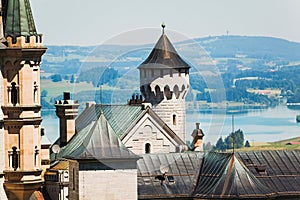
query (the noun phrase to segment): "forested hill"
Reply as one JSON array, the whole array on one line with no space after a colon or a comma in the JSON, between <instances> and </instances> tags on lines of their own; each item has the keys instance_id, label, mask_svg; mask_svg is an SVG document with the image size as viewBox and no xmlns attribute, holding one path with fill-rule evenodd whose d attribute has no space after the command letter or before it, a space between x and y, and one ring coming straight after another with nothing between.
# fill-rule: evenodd
<instances>
[{"instance_id":1,"label":"forested hill","mask_svg":"<svg viewBox=\"0 0 300 200\"><path fill-rule=\"evenodd\" d=\"M248 36L209 36L211 37L198 38L192 39L207 51L212 58L222 58L242 57L262 59L272 59L288 61L296 61L300 60L300 43L288 41L283 39L270 37ZM49 45L46 54L46 61L48 56L68 59L72 59L68 56L72 54L74 59L79 58L83 58L87 56L92 56L106 58L107 61L115 58L124 53L128 53L134 49L139 49L139 51L131 52L130 56L142 58L147 56L154 43L153 44L134 46L109 45L91 46L59 46ZM184 41L182 42L174 43L174 47L186 46L190 45L190 41Z\"/></svg>"},{"instance_id":2,"label":"forested hill","mask_svg":"<svg viewBox=\"0 0 300 200\"><path fill-rule=\"evenodd\" d=\"M281 59L287 61L295 61L300 60L300 43L293 42L282 39L270 37L248 36L216 36L212 37L198 38L194 40L201 45L207 52L210 52L210 56L214 58L225 57L234 57L238 55L244 55L249 58L255 58L262 59L260 58L269 59Z\"/></svg>"},{"instance_id":3,"label":"forested hill","mask_svg":"<svg viewBox=\"0 0 300 200\"><path fill-rule=\"evenodd\" d=\"M188 95L187 101L205 101L209 102L214 101L211 97L218 88L211 83L208 87L206 80L216 80L210 73L205 73L210 71L212 64L216 66L222 78L222 83L226 91L226 100L247 103L247 104L260 103L267 105L272 105L278 101L278 98L287 97L289 102L300 102L300 43L293 42L282 39L269 37L239 36L212 36L208 37L200 38L173 43L179 54L188 62L197 67L198 71L193 68L191 70L190 79L191 89ZM87 46L55 46L49 45L41 66L42 89L49 93L44 92L46 101L52 105L56 97L63 91L55 92L66 82L65 88L60 88L63 90L70 88L76 88L78 95L77 99L83 102L92 100L93 90L98 90L100 85L104 85L108 94L114 93L117 98L116 103L126 102L131 95L139 91L139 83L137 66L147 58L155 43L146 45L132 46L113 45ZM106 94L108 103L112 95L107 95ZM71 83L76 83L76 85L67 85ZM115 91L120 91L117 95ZM84 97L88 97L85 99L79 99ZM204 73L206 77L203 78ZM271 95L264 95L267 93Z\"/></svg>"}]
</instances>

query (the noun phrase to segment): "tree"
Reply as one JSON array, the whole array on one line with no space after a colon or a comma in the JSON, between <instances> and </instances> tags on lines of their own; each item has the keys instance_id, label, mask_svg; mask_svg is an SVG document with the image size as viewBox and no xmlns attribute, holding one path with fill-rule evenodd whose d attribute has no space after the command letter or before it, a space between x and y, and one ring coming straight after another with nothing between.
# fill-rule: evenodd
<instances>
[{"instance_id":1,"label":"tree","mask_svg":"<svg viewBox=\"0 0 300 200\"><path fill-rule=\"evenodd\" d=\"M233 133L231 133L225 138L223 144L224 142L224 148L227 149L233 149L233 139L234 141L234 148L242 148L244 145L244 135L242 130L239 129Z\"/></svg>"},{"instance_id":2,"label":"tree","mask_svg":"<svg viewBox=\"0 0 300 200\"><path fill-rule=\"evenodd\" d=\"M212 150L214 146L209 142L207 143L203 143L203 150L206 151L211 151Z\"/></svg>"},{"instance_id":3,"label":"tree","mask_svg":"<svg viewBox=\"0 0 300 200\"><path fill-rule=\"evenodd\" d=\"M74 83L75 82L75 78L73 74L70 79L70 83Z\"/></svg>"},{"instance_id":4,"label":"tree","mask_svg":"<svg viewBox=\"0 0 300 200\"><path fill-rule=\"evenodd\" d=\"M58 82L62 81L61 75L59 74L53 74L55 75L51 75L50 77L53 82Z\"/></svg>"},{"instance_id":5,"label":"tree","mask_svg":"<svg viewBox=\"0 0 300 200\"><path fill-rule=\"evenodd\" d=\"M47 97L48 93L46 90L42 90L41 93L41 98Z\"/></svg>"},{"instance_id":6,"label":"tree","mask_svg":"<svg viewBox=\"0 0 300 200\"><path fill-rule=\"evenodd\" d=\"M245 142L245 147L250 147L250 144L248 140Z\"/></svg>"},{"instance_id":7,"label":"tree","mask_svg":"<svg viewBox=\"0 0 300 200\"><path fill-rule=\"evenodd\" d=\"M217 142L215 146L216 150L222 151L222 152L226 150L226 147L223 141L222 137L220 137Z\"/></svg>"}]
</instances>

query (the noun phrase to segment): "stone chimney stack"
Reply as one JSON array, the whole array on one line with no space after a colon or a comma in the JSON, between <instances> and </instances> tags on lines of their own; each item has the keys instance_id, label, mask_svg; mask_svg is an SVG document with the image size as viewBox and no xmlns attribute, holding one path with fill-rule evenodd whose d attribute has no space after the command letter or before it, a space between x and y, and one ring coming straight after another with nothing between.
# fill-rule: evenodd
<instances>
[{"instance_id":1,"label":"stone chimney stack","mask_svg":"<svg viewBox=\"0 0 300 200\"><path fill-rule=\"evenodd\" d=\"M56 107L56 115L59 117L60 121L60 125L59 123L60 129L60 145L61 147L65 146L75 133L75 118L77 117L78 113L78 109L79 105L77 101L71 100L70 96L70 92L64 92L63 96L63 100L57 100L55 105Z\"/></svg>"},{"instance_id":2,"label":"stone chimney stack","mask_svg":"<svg viewBox=\"0 0 300 200\"><path fill-rule=\"evenodd\" d=\"M202 130L201 128L200 130L200 123L196 123L196 129L194 129L192 134L193 140L192 147L194 150L195 151L203 151L203 138L204 134Z\"/></svg>"}]
</instances>

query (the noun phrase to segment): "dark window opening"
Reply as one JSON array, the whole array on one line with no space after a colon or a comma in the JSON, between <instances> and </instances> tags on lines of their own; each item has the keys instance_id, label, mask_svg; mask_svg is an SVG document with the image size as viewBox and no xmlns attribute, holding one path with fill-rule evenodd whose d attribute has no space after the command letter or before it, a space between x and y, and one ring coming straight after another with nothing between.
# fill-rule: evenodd
<instances>
[{"instance_id":1,"label":"dark window opening","mask_svg":"<svg viewBox=\"0 0 300 200\"><path fill-rule=\"evenodd\" d=\"M150 143L146 143L145 146L145 153L147 154L151 153L151 144Z\"/></svg>"},{"instance_id":2,"label":"dark window opening","mask_svg":"<svg viewBox=\"0 0 300 200\"><path fill-rule=\"evenodd\" d=\"M180 94L179 89L180 88L176 85L175 85L173 90L175 94L176 99L178 99Z\"/></svg>"},{"instance_id":3,"label":"dark window opening","mask_svg":"<svg viewBox=\"0 0 300 200\"><path fill-rule=\"evenodd\" d=\"M167 178L170 183L174 183L175 181L174 176L167 176Z\"/></svg>"},{"instance_id":4,"label":"dark window opening","mask_svg":"<svg viewBox=\"0 0 300 200\"><path fill-rule=\"evenodd\" d=\"M165 95L167 99L168 100L172 99L172 92L170 90L169 86L165 86L164 91Z\"/></svg>"},{"instance_id":5,"label":"dark window opening","mask_svg":"<svg viewBox=\"0 0 300 200\"><path fill-rule=\"evenodd\" d=\"M17 147L13 146L12 149L13 150L12 153L12 168L16 171L19 167L19 152L17 151Z\"/></svg>"},{"instance_id":6,"label":"dark window opening","mask_svg":"<svg viewBox=\"0 0 300 200\"><path fill-rule=\"evenodd\" d=\"M35 146L34 155L34 163L35 167L38 167L38 159L39 149L38 151L37 146Z\"/></svg>"},{"instance_id":7,"label":"dark window opening","mask_svg":"<svg viewBox=\"0 0 300 200\"><path fill-rule=\"evenodd\" d=\"M173 125L176 125L176 116L177 115L173 114Z\"/></svg>"},{"instance_id":8,"label":"dark window opening","mask_svg":"<svg viewBox=\"0 0 300 200\"><path fill-rule=\"evenodd\" d=\"M72 171L73 179L73 188L71 189L75 190L75 169L73 167Z\"/></svg>"},{"instance_id":9,"label":"dark window opening","mask_svg":"<svg viewBox=\"0 0 300 200\"><path fill-rule=\"evenodd\" d=\"M11 102L14 106L15 105L18 103L18 93L16 85L16 83L14 82L10 84L12 85L11 92Z\"/></svg>"}]
</instances>

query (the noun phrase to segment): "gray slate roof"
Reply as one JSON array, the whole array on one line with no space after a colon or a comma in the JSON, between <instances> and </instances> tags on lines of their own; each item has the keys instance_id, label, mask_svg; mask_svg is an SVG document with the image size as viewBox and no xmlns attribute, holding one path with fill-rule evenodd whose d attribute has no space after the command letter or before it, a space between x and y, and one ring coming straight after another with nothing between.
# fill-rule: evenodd
<instances>
[{"instance_id":1,"label":"gray slate roof","mask_svg":"<svg viewBox=\"0 0 300 200\"><path fill-rule=\"evenodd\" d=\"M204 157L202 166L197 180L195 189L192 195L196 197L207 198L220 198L218 199L227 198L245 199L254 198L267 198L275 195L270 188L267 187L260 182L234 154L228 153L224 154L218 153L209 153Z\"/></svg>"},{"instance_id":2,"label":"gray slate roof","mask_svg":"<svg viewBox=\"0 0 300 200\"><path fill-rule=\"evenodd\" d=\"M275 151L268 151L246 152L240 152L238 155L240 158L251 172L251 173L255 175L257 179L267 187L271 189L279 195L282 196L296 196L300 198L300 151L298 150L291 151L285 150L279 150Z\"/></svg>"},{"instance_id":3,"label":"gray slate roof","mask_svg":"<svg viewBox=\"0 0 300 200\"><path fill-rule=\"evenodd\" d=\"M180 57L168 38L165 34L162 34L155 46L148 57L138 68L163 68L184 69L188 69L191 67Z\"/></svg>"},{"instance_id":4,"label":"gray slate roof","mask_svg":"<svg viewBox=\"0 0 300 200\"><path fill-rule=\"evenodd\" d=\"M201 165L203 153L189 152L191 153L179 153L157 154L150 154L142 155L142 159L138 160L138 195L139 199L148 199L163 198L188 197L194 182L194 179L197 172ZM163 174L161 168L167 171L165 175L165 180L162 182L157 178Z\"/></svg>"},{"instance_id":5,"label":"gray slate roof","mask_svg":"<svg viewBox=\"0 0 300 200\"><path fill-rule=\"evenodd\" d=\"M300 199L300 151L277 150L277 151L236 152L235 154L229 153L209 153L205 155L201 152L185 153L156 154L144 155L138 162L138 191L139 199L286 199ZM169 166L169 169L165 176L165 180L161 181L155 177L161 176L160 166ZM173 176L174 181L169 181L168 176Z\"/></svg>"}]
</instances>

